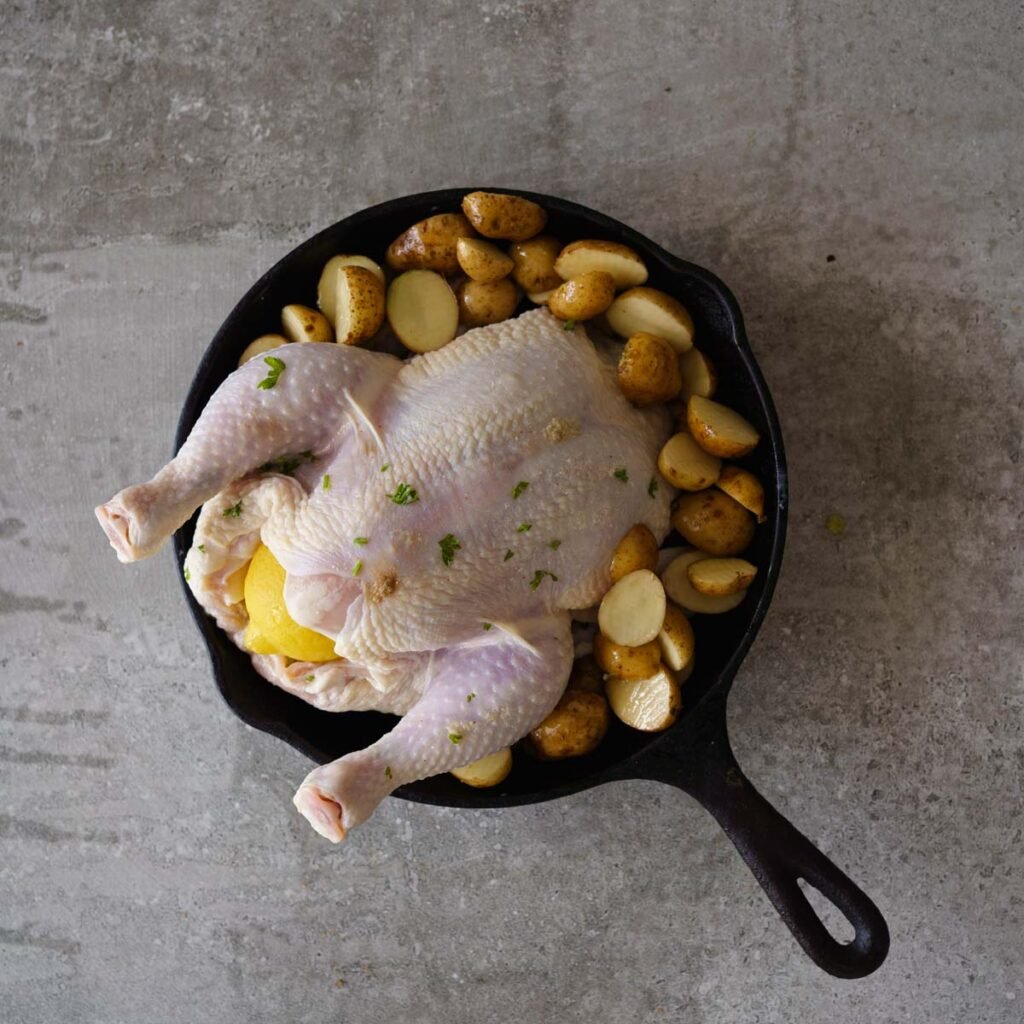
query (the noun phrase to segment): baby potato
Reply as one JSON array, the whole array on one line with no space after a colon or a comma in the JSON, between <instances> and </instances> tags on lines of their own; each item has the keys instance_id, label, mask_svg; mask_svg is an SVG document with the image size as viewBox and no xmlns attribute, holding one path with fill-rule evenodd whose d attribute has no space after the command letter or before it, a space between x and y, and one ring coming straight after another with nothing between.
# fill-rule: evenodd
<instances>
[{"instance_id":1,"label":"baby potato","mask_svg":"<svg viewBox=\"0 0 1024 1024\"><path fill-rule=\"evenodd\" d=\"M711 454L724 458L738 458L751 452L759 442L759 435L755 428L737 412L721 404L694 394L687 402L686 419L691 433L699 445Z\"/></svg>"},{"instance_id":2,"label":"baby potato","mask_svg":"<svg viewBox=\"0 0 1024 1024\"><path fill-rule=\"evenodd\" d=\"M567 690L549 716L528 734L528 749L541 760L557 760L585 755L593 751L599 745L607 730L609 719L608 704L603 694L577 690Z\"/></svg>"},{"instance_id":3,"label":"baby potato","mask_svg":"<svg viewBox=\"0 0 1024 1024\"><path fill-rule=\"evenodd\" d=\"M333 319L336 305L336 284L338 268L345 266L359 266L372 272L377 276L383 286L386 282L383 269L374 261L367 256L339 254L328 260L323 269L318 284L317 303L320 310L334 327Z\"/></svg>"},{"instance_id":4,"label":"baby potato","mask_svg":"<svg viewBox=\"0 0 1024 1024\"><path fill-rule=\"evenodd\" d=\"M238 363L239 367L253 358L278 347L289 343L289 338L279 334L267 334L259 337L252 342L243 350Z\"/></svg>"},{"instance_id":5,"label":"baby potato","mask_svg":"<svg viewBox=\"0 0 1024 1024\"><path fill-rule=\"evenodd\" d=\"M452 770L451 774L462 782L475 788L488 788L500 784L510 773L513 762L511 749L506 747L469 764Z\"/></svg>"},{"instance_id":6,"label":"baby potato","mask_svg":"<svg viewBox=\"0 0 1024 1024\"><path fill-rule=\"evenodd\" d=\"M547 214L538 204L518 196L478 191L466 195L461 202L463 213L478 233L487 238L507 239L513 241L523 241L541 232L547 222Z\"/></svg>"},{"instance_id":7,"label":"baby potato","mask_svg":"<svg viewBox=\"0 0 1024 1024\"><path fill-rule=\"evenodd\" d=\"M551 235L539 235L525 241L513 243L509 250L509 255L513 262L512 277L525 292L531 295L554 290L562 284L562 279L554 268L554 264L562 244Z\"/></svg>"},{"instance_id":8,"label":"baby potato","mask_svg":"<svg viewBox=\"0 0 1024 1024\"><path fill-rule=\"evenodd\" d=\"M588 271L564 283L554 291L548 301L548 307L553 314L563 320L586 321L606 311L614 300L615 284L611 275L603 271Z\"/></svg>"},{"instance_id":9,"label":"baby potato","mask_svg":"<svg viewBox=\"0 0 1024 1024\"><path fill-rule=\"evenodd\" d=\"M689 491L700 491L713 485L719 477L721 466L721 461L700 447L688 432L682 432L674 435L666 442L658 456L658 468L663 477L675 487Z\"/></svg>"},{"instance_id":10,"label":"baby potato","mask_svg":"<svg viewBox=\"0 0 1024 1024\"><path fill-rule=\"evenodd\" d=\"M680 355L679 364L682 381L681 395L685 401L694 395L709 398L713 396L717 388L717 373L710 359L702 352L694 347Z\"/></svg>"},{"instance_id":11,"label":"baby potato","mask_svg":"<svg viewBox=\"0 0 1024 1024\"><path fill-rule=\"evenodd\" d=\"M688 567L687 574L691 584L699 593L714 596L727 596L747 589L753 581L757 572L757 567L745 560L738 558L708 558L696 561Z\"/></svg>"},{"instance_id":12,"label":"baby potato","mask_svg":"<svg viewBox=\"0 0 1024 1024\"><path fill-rule=\"evenodd\" d=\"M604 687L603 672L592 654L574 660L566 690L576 690L594 693L603 693Z\"/></svg>"},{"instance_id":13,"label":"baby potato","mask_svg":"<svg viewBox=\"0 0 1024 1024\"><path fill-rule=\"evenodd\" d=\"M385 290L381 280L371 271L360 265L350 264L336 267L334 320L338 344L354 345L372 338L382 326L385 315Z\"/></svg>"},{"instance_id":14,"label":"baby potato","mask_svg":"<svg viewBox=\"0 0 1024 1024\"><path fill-rule=\"evenodd\" d=\"M764 511L765 498L763 485L754 474L738 466L728 465L723 468L716 483L719 488L756 516L758 523L763 523L766 518Z\"/></svg>"},{"instance_id":15,"label":"baby potato","mask_svg":"<svg viewBox=\"0 0 1024 1024\"><path fill-rule=\"evenodd\" d=\"M463 271L471 280L482 283L491 283L507 277L514 267L513 259L494 244L477 238L459 237L456 242L456 257L459 265Z\"/></svg>"},{"instance_id":16,"label":"baby potato","mask_svg":"<svg viewBox=\"0 0 1024 1024\"><path fill-rule=\"evenodd\" d=\"M658 544L651 530L644 524L636 524L624 535L617 545L611 559L610 572L612 584L616 583L632 572L643 569L655 571L658 559Z\"/></svg>"},{"instance_id":17,"label":"baby potato","mask_svg":"<svg viewBox=\"0 0 1024 1024\"><path fill-rule=\"evenodd\" d=\"M421 353L439 349L451 341L458 331L459 304L449 285L439 273L427 270L411 270L399 275L391 284L387 292L386 311L388 321L397 338L411 351Z\"/></svg>"},{"instance_id":18,"label":"baby potato","mask_svg":"<svg viewBox=\"0 0 1024 1024\"><path fill-rule=\"evenodd\" d=\"M617 289L633 287L644 284L648 276L647 268L634 250L622 244L602 240L586 239L571 243L560 251L554 267L563 279L568 280L587 272L597 270L612 274Z\"/></svg>"},{"instance_id":19,"label":"baby potato","mask_svg":"<svg viewBox=\"0 0 1024 1024\"><path fill-rule=\"evenodd\" d=\"M292 342L330 342L334 340L334 333L328 320L319 312L303 305L294 304L283 307L281 316L283 332Z\"/></svg>"},{"instance_id":20,"label":"baby potato","mask_svg":"<svg viewBox=\"0 0 1024 1024\"><path fill-rule=\"evenodd\" d=\"M632 572L613 585L603 598L599 608L598 623L601 633L617 644L629 647L639 647L655 639L662 626L665 612L665 593L661 581L652 571L644 569Z\"/></svg>"},{"instance_id":21,"label":"baby potato","mask_svg":"<svg viewBox=\"0 0 1024 1024\"><path fill-rule=\"evenodd\" d=\"M472 237L474 232L464 215L453 213L442 213L427 218L413 225L392 242L386 253L386 260L389 266L398 271L417 269L434 271L444 274L456 273L460 267L457 257L457 240L461 237Z\"/></svg>"},{"instance_id":22,"label":"baby potato","mask_svg":"<svg viewBox=\"0 0 1024 1024\"><path fill-rule=\"evenodd\" d=\"M487 283L467 279L457 289L460 322L470 327L477 327L500 322L511 317L518 303L518 291L511 280L505 278Z\"/></svg>"},{"instance_id":23,"label":"baby potato","mask_svg":"<svg viewBox=\"0 0 1024 1024\"><path fill-rule=\"evenodd\" d=\"M606 685L606 695L612 710L619 719L632 728L647 732L663 731L675 723L682 708L681 692L677 680L663 668L647 679L633 680L615 677L609 678Z\"/></svg>"},{"instance_id":24,"label":"baby potato","mask_svg":"<svg viewBox=\"0 0 1024 1024\"><path fill-rule=\"evenodd\" d=\"M671 517L672 524L687 542L710 555L719 556L738 555L747 548L753 538L755 527L754 517L736 501L721 491L712 488L699 492L682 495L677 501Z\"/></svg>"},{"instance_id":25,"label":"baby potato","mask_svg":"<svg viewBox=\"0 0 1024 1024\"><path fill-rule=\"evenodd\" d=\"M692 664L695 648L695 637L693 629L685 613L674 604L667 604L663 625L658 637L661 656L666 665L675 672L686 671Z\"/></svg>"},{"instance_id":26,"label":"baby potato","mask_svg":"<svg viewBox=\"0 0 1024 1024\"><path fill-rule=\"evenodd\" d=\"M656 672L661 662L661 650L656 639L638 647L629 647L613 643L599 631L594 638L594 654L598 665L608 674L627 679L637 679L649 677Z\"/></svg>"},{"instance_id":27,"label":"baby potato","mask_svg":"<svg viewBox=\"0 0 1024 1024\"><path fill-rule=\"evenodd\" d=\"M660 573L667 596L684 611L693 613L710 614L721 614L732 610L742 602L746 592L742 591L726 596L713 596L702 594L694 589L688 577L688 570L691 564L708 557L704 552L691 549L677 556ZM665 657L667 664L670 658Z\"/></svg>"},{"instance_id":28,"label":"baby potato","mask_svg":"<svg viewBox=\"0 0 1024 1024\"><path fill-rule=\"evenodd\" d=\"M665 340L647 332L639 332L630 336L621 355L617 368L617 378L620 389L630 402L641 407L669 401L678 395L682 386L682 382L676 350Z\"/></svg>"},{"instance_id":29,"label":"baby potato","mask_svg":"<svg viewBox=\"0 0 1024 1024\"><path fill-rule=\"evenodd\" d=\"M680 353L688 351L693 345L694 326L688 311L676 300L667 294L654 288L644 286L630 288L617 297L607 311L607 318L610 328L626 339L639 332L651 333L666 340Z\"/></svg>"}]
</instances>

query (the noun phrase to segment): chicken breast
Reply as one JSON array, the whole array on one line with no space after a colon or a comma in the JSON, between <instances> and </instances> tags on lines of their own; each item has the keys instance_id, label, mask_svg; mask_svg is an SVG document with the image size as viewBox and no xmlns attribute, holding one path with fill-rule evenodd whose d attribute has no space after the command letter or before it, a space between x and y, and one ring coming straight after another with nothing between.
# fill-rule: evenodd
<instances>
[{"instance_id":1,"label":"chicken breast","mask_svg":"<svg viewBox=\"0 0 1024 1024\"><path fill-rule=\"evenodd\" d=\"M657 451L671 430L666 413L636 410L620 395L611 366L579 326L570 331L543 308L503 323L470 331L443 349L405 361L359 348L327 344L291 344L273 353L285 365L271 388L263 361L254 359L232 374L215 393L179 454L149 482L124 489L96 512L120 560L131 562L154 552L202 505L188 565L191 590L240 645L247 618L241 598L241 573L261 539L286 570L285 602L294 620L333 639L338 660L314 666L264 654L252 659L262 675L327 711L382 709L405 717L377 743L310 772L294 800L319 833L335 841L369 816L383 797L404 783L456 768L515 742L546 716L564 691L573 655L571 611L595 605L609 586L609 555L632 525L644 522L659 540L668 532L671 491L654 482Z\"/></svg>"}]
</instances>

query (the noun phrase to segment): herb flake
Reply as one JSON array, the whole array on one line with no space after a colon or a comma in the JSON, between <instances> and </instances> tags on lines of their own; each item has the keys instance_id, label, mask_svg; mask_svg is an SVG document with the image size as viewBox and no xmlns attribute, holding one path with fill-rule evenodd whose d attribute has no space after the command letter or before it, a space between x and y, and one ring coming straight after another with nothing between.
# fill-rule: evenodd
<instances>
[{"instance_id":1,"label":"herb flake","mask_svg":"<svg viewBox=\"0 0 1024 1024\"><path fill-rule=\"evenodd\" d=\"M528 488L530 486L528 481L519 481L512 490L511 495L512 499L515 500L519 498Z\"/></svg>"},{"instance_id":2,"label":"herb flake","mask_svg":"<svg viewBox=\"0 0 1024 1024\"><path fill-rule=\"evenodd\" d=\"M294 455L281 456L271 460L258 467L258 472L274 472L289 476L304 463L316 461L316 457L310 449Z\"/></svg>"},{"instance_id":3,"label":"herb flake","mask_svg":"<svg viewBox=\"0 0 1024 1024\"><path fill-rule=\"evenodd\" d=\"M397 505L408 505L416 502L420 499L417 490L404 482L398 484L394 492L385 495Z\"/></svg>"},{"instance_id":4,"label":"herb flake","mask_svg":"<svg viewBox=\"0 0 1024 1024\"><path fill-rule=\"evenodd\" d=\"M467 694L466 701L467 703L471 703L475 699L476 695L475 691Z\"/></svg>"},{"instance_id":5,"label":"herb flake","mask_svg":"<svg viewBox=\"0 0 1024 1024\"><path fill-rule=\"evenodd\" d=\"M458 745L462 740L464 738L462 734L454 732L449 732L448 737L452 744Z\"/></svg>"},{"instance_id":6,"label":"herb flake","mask_svg":"<svg viewBox=\"0 0 1024 1024\"><path fill-rule=\"evenodd\" d=\"M393 772L391 766L385 766L384 773L385 777L389 780L393 778Z\"/></svg>"},{"instance_id":7,"label":"herb flake","mask_svg":"<svg viewBox=\"0 0 1024 1024\"><path fill-rule=\"evenodd\" d=\"M310 683L314 682L315 678L315 676L311 674L310 674L305 677L306 681L306 682Z\"/></svg>"},{"instance_id":8,"label":"herb flake","mask_svg":"<svg viewBox=\"0 0 1024 1024\"><path fill-rule=\"evenodd\" d=\"M322 489L325 491L329 491L331 488L331 474L325 474L322 480Z\"/></svg>"},{"instance_id":9,"label":"herb flake","mask_svg":"<svg viewBox=\"0 0 1024 1024\"><path fill-rule=\"evenodd\" d=\"M647 488L647 492L650 498L654 499L658 491L658 482L655 477L651 477Z\"/></svg>"},{"instance_id":10,"label":"herb flake","mask_svg":"<svg viewBox=\"0 0 1024 1024\"><path fill-rule=\"evenodd\" d=\"M202 553L206 553L205 545L204 544L200 544L198 545L197 546L197 550Z\"/></svg>"},{"instance_id":11,"label":"herb flake","mask_svg":"<svg viewBox=\"0 0 1024 1024\"><path fill-rule=\"evenodd\" d=\"M362 560L357 560L354 566L351 574L355 577L359 576L363 568L363 564Z\"/></svg>"},{"instance_id":12,"label":"herb flake","mask_svg":"<svg viewBox=\"0 0 1024 1024\"><path fill-rule=\"evenodd\" d=\"M548 547L553 550L558 550L562 543L562 541L558 539L553 539L548 543Z\"/></svg>"},{"instance_id":13,"label":"herb flake","mask_svg":"<svg viewBox=\"0 0 1024 1024\"><path fill-rule=\"evenodd\" d=\"M624 483L628 483L629 479L628 470L624 467L620 467L614 471L613 476L617 479Z\"/></svg>"},{"instance_id":14,"label":"herb flake","mask_svg":"<svg viewBox=\"0 0 1024 1024\"><path fill-rule=\"evenodd\" d=\"M242 503L240 499L236 504L222 511L222 516L224 517L238 519L242 513Z\"/></svg>"},{"instance_id":15,"label":"herb flake","mask_svg":"<svg viewBox=\"0 0 1024 1024\"><path fill-rule=\"evenodd\" d=\"M574 319L567 319L563 324L563 330L568 331L574 331L577 321Z\"/></svg>"},{"instance_id":16,"label":"herb flake","mask_svg":"<svg viewBox=\"0 0 1024 1024\"><path fill-rule=\"evenodd\" d=\"M517 527L516 530L517 533L524 533L529 532L532 528L532 523L524 522Z\"/></svg>"},{"instance_id":17,"label":"herb flake","mask_svg":"<svg viewBox=\"0 0 1024 1024\"><path fill-rule=\"evenodd\" d=\"M368 544L370 538L363 536L358 536L353 539L354 544L360 546L364 546Z\"/></svg>"},{"instance_id":18,"label":"herb flake","mask_svg":"<svg viewBox=\"0 0 1024 1024\"><path fill-rule=\"evenodd\" d=\"M273 356L265 356L264 362L269 368L267 376L257 384L258 389L268 390L275 387L281 374L284 370L286 365L281 359Z\"/></svg>"},{"instance_id":19,"label":"herb flake","mask_svg":"<svg viewBox=\"0 0 1024 1024\"><path fill-rule=\"evenodd\" d=\"M451 566L453 562L456 552L461 549L461 545L457 539L453 534L449 533L438 542L441 553L441 560L445 566Z\"/></svg>"},{"instance_id":20,"label":"herb flake","mask_svg":"<svg viewBox=\"0 0 1024 1024\"><path fill-rule=\"evenodd\" d=\"M186 564L183 569L183 575L186 582L190 582L191 576L190 570Z\"/></svg>"},{"instance_id":21,"label":"herb flake","mask_svg":"<svg viewBox=\"0 0 1024 1024\"><path fill-rule=\"evenodd\" d=\"M490 631L493 627L493 623L487 622L483 622L482 627L484 631Z\"/></svg>"},{"instance_id":22,"label":"herb flake","mask_svg":"<svg viewBox=\"0 0 1024 1024\"><path fill-rule=\"evenodd\" d=\"M380 466L380 472L384 472L391 468L391 464L390 463L386 463Z\"/></svg>"},{"instance_id":23,"label":"herb flake","mask_svg":"<svg viewBox=\"0 0 1024 1024\"><path fill-rule=\"evenodd\" d=\"M549 577L554 582L558 582L558 576L551 572L546 570L537 569L529 584L530 589L533 591L537 590L545 577Z\"/></svg>"},{"instance_id":24,"label":"herb flake","mask_svg":"<svg viewBox=\"0 0 1024 1024\"><path fill-rule=\"evenodd\" d=\"M507 562L509 560L514 557L514 552L512 549L508 549L504 555L503 562Z\"/></svg>"}]
</instances>

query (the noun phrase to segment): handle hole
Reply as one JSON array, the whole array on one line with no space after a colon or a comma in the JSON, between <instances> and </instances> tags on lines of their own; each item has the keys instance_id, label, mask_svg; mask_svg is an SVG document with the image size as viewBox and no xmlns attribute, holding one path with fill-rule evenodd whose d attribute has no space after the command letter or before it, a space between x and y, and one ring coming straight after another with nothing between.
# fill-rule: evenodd
<instances>
[{"instance_id":1,"label":"handle hole","mask_svg":"<svg viewBox=\"0 0 1024 1024\"><path fill-rule=\"evenodd\" d=\"M856 935L855 928L839 908L826 897L812 884L803 878L798 878L797 882L802 892L821 921L824 926L835 941L845 946L852 943Z\"/></svg>"}]
</instances>

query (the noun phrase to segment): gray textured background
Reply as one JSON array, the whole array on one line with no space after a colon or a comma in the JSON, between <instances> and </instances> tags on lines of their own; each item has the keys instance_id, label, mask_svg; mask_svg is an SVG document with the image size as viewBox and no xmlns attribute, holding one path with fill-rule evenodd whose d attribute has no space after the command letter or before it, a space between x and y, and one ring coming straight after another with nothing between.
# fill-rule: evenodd
<instances>
[{"instance_id":1,"label":"gray textured background","mask_svg":"<svg viewBox=\"0 0 1024 1024\"><path fill-rule=\"evenodd\" d=\"M0 15L0 423L0 1007L4 1022L219 1022L419 1021L954 1022L1017 1024L1024 1016L1021 471L1024 13L1017 2L624 4L615 2L327 3L6 2ZM654 784L618 785L543 807L479 814L388 803L340 849L318 840L289 802L308 765L284 744L247 730L220 704L166 553L135 568L120 568L93 520L91 506L164 461L185 387L209 338L250 281L300 238L362 205L399 194L473 179L560 193L607 211L726 278L738 295L784 423L794 481L791 539L777 599L734 691L730 718L739 757L761 789L874 895L893 927L893 954L878 975L857 984L832 981L804 960L716 826L687 798ZM849 522L841 539L823 527L832 511Z\"/></svg>"}]
</instances>

